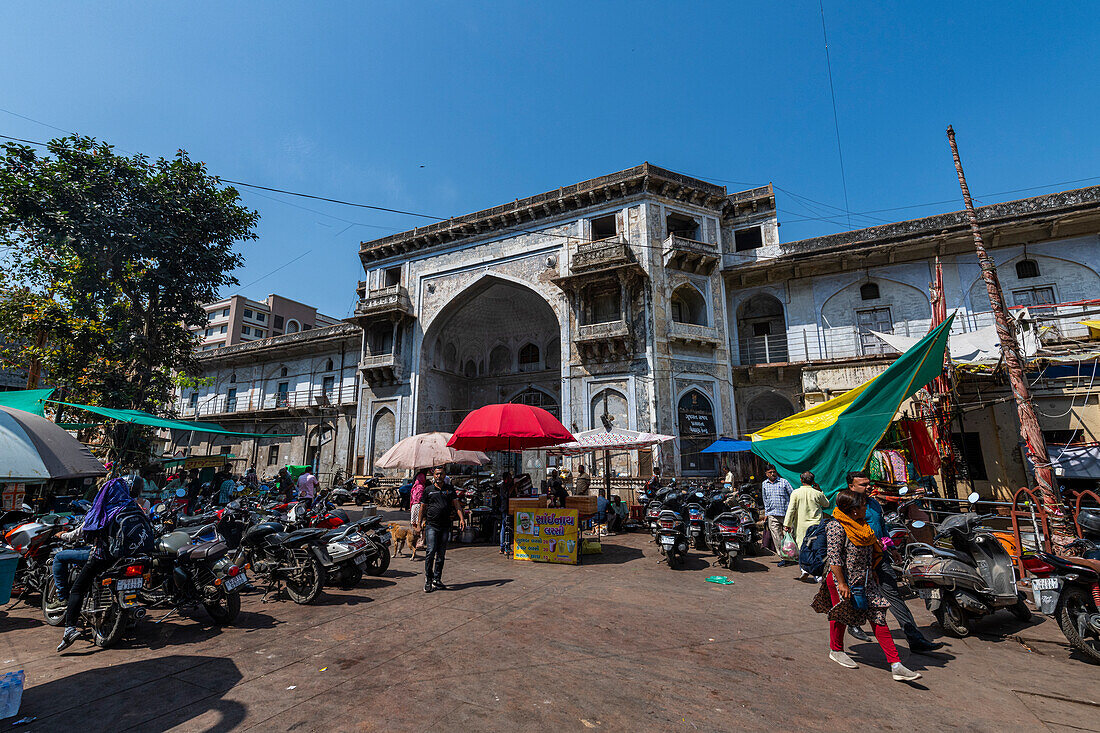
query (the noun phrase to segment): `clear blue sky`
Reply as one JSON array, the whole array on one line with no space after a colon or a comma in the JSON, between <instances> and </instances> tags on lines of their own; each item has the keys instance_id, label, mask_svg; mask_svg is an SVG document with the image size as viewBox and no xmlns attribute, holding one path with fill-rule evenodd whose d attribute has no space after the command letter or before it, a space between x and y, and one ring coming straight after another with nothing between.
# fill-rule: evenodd
<instances>
[{"instance_id":1,"label":"clear blue sky","mask_svg":"<svg viewBox=\"0 0 1100 733\"><path fill-rule=\"evenodd\" d=\"M983 203L1100 183L1100 96L1096 77L1100 16L1094 3L824 2L851 212L864 212L936 202L949 202L846 219L818 2L517 2L362 2L10 3L0 26L0 108L58 127L102 138L125 150L166 156L183 147L224 178L443 216L458 215L648 161L740 189L772 180L779 188L781 236L785 241L960 208L958 189L944 133L949 122L957 131L971 188ZM273 291L310 303L337 317L350 313L360 272L358 242L429 221L242 190L243 201L262 214L259 241L242 246L248 263L237 273L244 293L257 298ZM0 133L41 141L60 132L0 111ZM1090 177L1094 180L998 196L982 195Z\"/></svg>"}]
</instances>

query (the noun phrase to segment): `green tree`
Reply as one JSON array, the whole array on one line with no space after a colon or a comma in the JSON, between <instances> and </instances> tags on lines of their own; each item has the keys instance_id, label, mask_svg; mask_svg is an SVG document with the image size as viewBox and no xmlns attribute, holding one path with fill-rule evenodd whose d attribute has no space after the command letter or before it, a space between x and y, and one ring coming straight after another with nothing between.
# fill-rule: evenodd
<instances>
[{"instance_id":1,"label":"green tree","mask_svg":"<svg viewBox=\"0 0 1100 733\"><path fill-rule=\"evenodd\" d=\"M196 341L189 328L206 325L202 304L217 299L220 288L238 283L230 273L243 262L234 244L254 238L258 214L240 205L237 190L224 186L181 149L172 159L118 155L109 144L75 135L50 141L45 155L26 145L4 144L0 164L0 332L5 338L6 360L17 366L40 362L51 385L65 388L72 399L91 404L155 411L171 399L174 373L197 374L193 353ZM139 458L123 446L131 432L120 430L107 436L117 456L128 463Z\"/></svg>"}]
</instances>

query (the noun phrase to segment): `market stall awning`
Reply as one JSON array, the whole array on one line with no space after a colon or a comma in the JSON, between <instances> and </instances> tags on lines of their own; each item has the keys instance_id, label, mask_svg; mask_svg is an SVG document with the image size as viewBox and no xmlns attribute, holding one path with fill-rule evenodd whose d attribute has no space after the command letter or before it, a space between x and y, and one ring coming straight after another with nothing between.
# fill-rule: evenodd
<instances>
[{"instance_id":1,"label":"market stall awning","mask_svg":"<svg viewBox=\"0 0 1100 733\"><path fill-rule=\"evenodd\" d=\"M251 437L295 437L301 434L275 434L240 432L227 430L215 423L179 420L159 417L139 410L110 408L48 400L51 402L69 407L81 409L122 422L166 429Z\"/></svg>"},{"instance_id":2,"label":"market stall awning","mask_svg":"<svg viewBox=\"0 0 1100 733\"><path fill-rule=\"evenodd\" d=\"M0 392L0 405L32 413L44 417L44 404L54 392L54 388L10 391Z\"/></svg>"},{"instance_id":3,"label":"market stall awning","mask_svg":"<svg viewBox=\"0 0 1100 733\"><path fill-rule=\"evenodd\" d=\"M103 464L95 458L87 448L63 429L47 419L29 412L8 407L0 407L0 480L42 482L51 479L66 479L105 475L107 471Z\"/></svg>"},{"instance_id":4,"label":"market stall awning","mask_svg":"<svg viewBox=\"0 0 1100 733\"><path fill-rule=\"evenodd\" d=\"M752 444L751 441L737 440L726 438L720 438L700 452L705 453L721 453L744 452L751 451Z\"/></svg>"},{"instance_id":5,"label":"market stall awning","mask_svg":"<svg viewBox=\"0 0 1100 733\"><path fill-rule=\"evenodd\" d=\"M902 355L881 374L839 397L783 419L753 434L752 451L776 466L780 473L793 484L803 471L812 471L827 497L831 498L846 485L846 472L864 468L873 449L885 433L903 402L942 373L946 345L954 314Z\"/></svg>"},{"instance_id":6,"label":"market stall awning","mask_svg":"<svg viewBox=\"0 0 1100 733\"><path fill-rule=\"evenodd\" d=\"M1047 444L1048 455L1056 475L1063 478L1100 480L1100 444L1093 443L1082 445L1069 445Z\"/></svg>"},{"instance_id":7,"label":"market stall awning","mask_svg":"<svg viewBox=\"0 0 1100 733\"><path fill-rule=\"evenodd\" d=\"M671 436L616 428L609 430L601 427L576 434L574 441L557 445L547 450L549 454L576 455L596 451L621 451L647 448L675 439Z\"/></svg>"}]
</instances>

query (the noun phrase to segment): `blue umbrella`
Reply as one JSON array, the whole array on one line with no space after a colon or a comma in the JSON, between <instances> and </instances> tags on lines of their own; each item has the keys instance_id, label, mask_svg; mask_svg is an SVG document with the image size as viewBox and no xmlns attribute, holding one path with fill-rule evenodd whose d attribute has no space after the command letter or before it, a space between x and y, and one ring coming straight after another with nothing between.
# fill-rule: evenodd
<instances>
[{"instance_id":1,"label":"blue umbrella","mask_svg":"<svg viewBox=\"0 0 1100 733\"><path fill-rule=\"evenodd\" d=\"M728 438L720 438L700 452L705 453L718 453L741 452L746 452L751 450L751 441L736 440Z\"/></svg>"}]
</instances>

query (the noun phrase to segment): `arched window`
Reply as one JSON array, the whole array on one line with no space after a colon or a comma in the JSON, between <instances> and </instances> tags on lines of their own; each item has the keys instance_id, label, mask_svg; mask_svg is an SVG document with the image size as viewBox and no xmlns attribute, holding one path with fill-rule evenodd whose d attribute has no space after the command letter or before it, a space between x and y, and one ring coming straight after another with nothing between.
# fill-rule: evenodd
<instances>
[{"instance_id":1,"label":"arched window","mask_svg":"<svg viewBox=\"0 0 1100 733\"><path fill-rule=\"evenodd\" d=\"M454 343L449 343L444 347L443 354L443 367L446 371L455 372L457 371L457 349Z\"/></svg>"},{"instance_id":2,"label":"arched window","mask_svg":"<svg viewBox=\"0 0 1100 733\"><path fill-rule=\"evenodd\" d=\"M704 298L694 286L684 284L673 292L671 299L671 310L672 320L676 322L707 326L706 303Z\"/></svg>"},{"instance_id":3,"label":"arched window","mask_svg":"<svg viewBox=\"0 0 1100 733\"><path fill-rule=\"evenodd\" d=\"M880 298L880 292L878 284L871 282L861 285L860 290L860 296L862 300L876 300Z\"/></svg>"},{"instance_id":4,"label":"arched window","mask_svg":"<svg viewBox=\"0 0 1100 733\"><path fill-rule=\"evenodd\" d=\"M301 325L297 320L293 319L289 319L286 323L285 333L290 334L299 332L301 329Z\"/></svg>"},{"instance_id":5,"label":"arched window","mask_svg":"<svg viewBox=\"0 0 1100 733\"><path fill-rule=\"evenodd\" d=\"M746 417L745 424L746 434L751 434L771 425L776 422L793 414L795 410L787 398L777 392L768 392L754 398L749 402L745 411Z\"/></svg>"},{"instance_id":6,"label":"arched window","mask_svg":"<svg viewBox=\"0 0 1100 733\"><path fill-rule=\"evenodd\" d=\"M788 356L786 331L783 305L778 299L767 293L759 293L750 297L739 307L737 323L740 360L741 365L787 362Z\"/></svg>"},{"instance_id":7,"label":"arched window","mask_svg":"<svg viewBox=\"0 0 1100 733\"><path fill-rule=\"evenodd\" d=\"M511 371L512 363L511 353L507 346L500 344L492 349L489 356L489 373L492 375L499 375L507 373Z\"/></svg>"},{"instance_id":8,"label":"arched window","mask_svg":"<svg viewBox=\"0 0 1100 733\"><path fill-rule=\"evenodd\" d=\"M334 364L332 359L328 359L326 362L325 369L326 371L330 371L334 369Z\"/></svg>"},{"instance_id":9,"label":"arched window","mask_svg":"<svg viewBox=\"0 0 1100 733\"><path fill-rule=\"evenodd\" d=\"M540 352L538 346L532 343L528 343L521 347L518 353L518 362L520 371L538 371L540 368Z\"/></svg>"},{"instance_id":10,"label":"arched window","mask_svg":"<svg viewBox=\"0 0 1100 733\"><path fill-rule=\"evenodd\" d=\"M1023 279L1039 277L1040 273L1038 265L1036 261L1031 259L1023 259L1016 263L1016 271L1018 279Z\"/></svg>"},{"instance_id":11,"label":"arched window","mask_svg":"<svg viewBox=\"0 0 1100 733\"><path fill-rule=\"evenodd\" d=\"M230 375L229 382L232 383L236 383L237 379L236 373L235 372Z\"/></svg>"},{"instance_id":12,"label":"arched window","mask_svg":"<svg viewBox=\"0 0 1100 733\"><path fill-rule=\"evenodd\" d=\"M715 454L701 452L716 439L716 428L711 401L698 389L691 389L680 398L677 406L681 469L684 473L711 473L715 471Z\"/></svg>"},{"instance_id":13,"label":"arched window","mask_svg":"<svg viewBox=\"0 0 1100 733\"><path fill-rule=\"evenodd\" d=\"M284 377L288 376L288 368L284 366L280 368L280 377Z\"/></svg>"},{"instance_id":14,"label":"arched window","mask_svg":"<svg viewBox=\"0 0 1100 733\"><path fill-rule=\"evenodd\" d=\"M546 410L557 417L558 414L558 404L554 397L547 393L541 390L533 388L529 388L517 394L509 402L514 403L525 404L540 407Z\"/></svg>"},{"instance_id":15,"label":"arched window","mask_svg":"<svg viewBox=\"0 0 1100 733\"><path fill-rule=\"evenodd\" d=\"M593 429L602 427L608 429L628 429L628 407L626 397L616 389L606 388L599 392L592 398L591 405L590 421Z\"/></svg>"},{"instance_id":16,"label":"arched window","mask_svg":"<svg viewBox=\"0 0 1100 733\"><path fill-rule=\"evenodd\" d=\"M371 465L395 444L396 420L393 411L387 408L383 408L376 413L372 422L372 458Z\"/></svg>"},{"instance_id":17,"label":"arched window","mask_svg":"<svg viewBox=\"0 0 1100 733\"><path fill-rule=\"evenodd\" d=\"M473 378L477 376L477 368L476 364L474 360L471 359L466 361L464 368L464 375L468 378Z\"/></svg>"}]
</instances>

